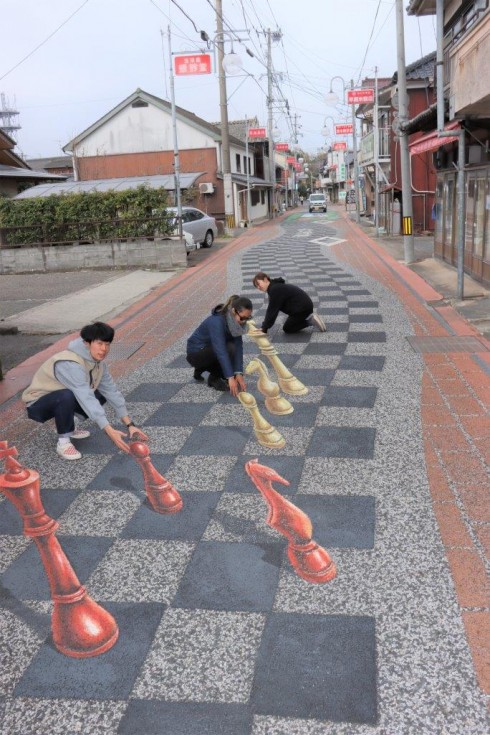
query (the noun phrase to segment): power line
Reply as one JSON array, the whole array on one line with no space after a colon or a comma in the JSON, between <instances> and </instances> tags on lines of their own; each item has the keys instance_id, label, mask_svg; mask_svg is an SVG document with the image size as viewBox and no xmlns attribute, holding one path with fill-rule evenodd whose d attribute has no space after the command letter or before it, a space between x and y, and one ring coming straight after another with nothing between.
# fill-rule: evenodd
<instances>
[{"instance_id":1,"label":"power line","mask_svg":"<svg viewBox=\"0 0 490 735\"><path fill-rule=\"evenodd\" d=\"M0 77L0 81L2 80L34 54L36 51L44 45L65 25L89 2L89 0L85 0L74 12L53 31L27 55Z\"/></svg>"},{"instance_id":2,"label":"power line","mask_svg":"<svg viewBox=\"0 0 490 735\"><path fill-rule=\"evenodd\" d=\"M358 81L361 79L362 72L367 55L373 35L376 22L380 8L381 4L381 0L379 0L374 19L373 24L368 42L361 66L359 72Z\"/></svg>"}]
</instances>

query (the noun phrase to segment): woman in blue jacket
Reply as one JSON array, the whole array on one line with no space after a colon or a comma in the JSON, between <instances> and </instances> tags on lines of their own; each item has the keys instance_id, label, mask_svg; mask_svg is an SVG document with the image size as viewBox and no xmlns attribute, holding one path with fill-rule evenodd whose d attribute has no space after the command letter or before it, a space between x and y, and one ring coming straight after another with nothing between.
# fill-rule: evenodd
<instances>
[{"instance_id":1,"label":"woman in blue jacket","mask_svg":"<svg viewBox=\"0 0 490 735\"><path fill-rule=\"evenodd\" d=\"M200 381L204 380L202 373L208 370L209 374L207 382L209 386L220 391L230 391L233 396L246 389L243 373L243 345L242 338L246 331L246 324L252 317L253 306L250 298L233 295L224 304L220 304L213 308L211 314L200 324L187 341L187 352L186 359L194 369L194 378Z\"/></svg>"}]
</instances>

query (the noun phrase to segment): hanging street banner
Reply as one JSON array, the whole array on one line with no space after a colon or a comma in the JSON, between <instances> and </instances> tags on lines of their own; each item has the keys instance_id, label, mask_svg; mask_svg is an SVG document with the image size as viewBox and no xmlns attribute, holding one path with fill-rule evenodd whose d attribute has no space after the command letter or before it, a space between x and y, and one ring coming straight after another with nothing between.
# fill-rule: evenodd
<instances>
[{"instance_id":1,"label":"hanging street banner","mask_svg":"<svg viewBox=\"0 0 490 735\"><path fill-rule=\"evenodd\" d=\"M296 158L293 156L289 156L286 158L286 162L289 164L295 164L296 162Z\"/></svg>"},{"instance_id":2,"label":"hanging street banner","mask_svg":"<svg viewBox=\"0 0 490 735\"><path fill-rule=\"evenodd\" d=\"M251 138L266 138L266 129L264 128L249 128L248 134L250 139Z\"/></svg>"},{"instance_id":3,"label":"hanging street banner","mask_svg":"<svg viewBox=\"0 0 490 735\"><path fill-rule=\"evenodd\" d=\"M348 104L365 104L374 102L374 89L361 89L357 90L347 90L347 100Z\"/></svg>"},{"instance_id":4,"label":"hanging street banner","mask_svg":"<svg viewBox=\"0 0 490 735\"><path fill-rule=\"evenodd\" d=\"M287 143L276 143L275 145L275 149L278 151L288 151L289 149L289 144Z\"/></svg>"},{"instance_id":5,"label":"hanging street banner","mask_svg":"<svg viewBox=\"0 0 490 735\"><path fill-rule=\"evenodd\" d=\"M212 70L211 59L211 54L188 54L184 55L176 55L174 58L174 65L175 75L187 75L210 74Z\"/></svg>"},{"instance_id":6,"label":"hanging street banner","mask_svg":"<svg viewBox=\"0 0 490 735\"><path fill-rule=\"evenodd\" d=\"M335 151L345 151L347 148L347 143L344 141L339 142L333 143L332 148Z\"/></svg>"},{"instance_id":7,"label":"hanging street banner","mask_svg":"<svg viewBox=\"0 0 490 735\"><path fill-rule=\"evenodd\" d=\"M353 132L353 128L352 124L336 124L335 127L335 134L338 135L345 135L352 134Z\"/></svg>"}]
</instances>

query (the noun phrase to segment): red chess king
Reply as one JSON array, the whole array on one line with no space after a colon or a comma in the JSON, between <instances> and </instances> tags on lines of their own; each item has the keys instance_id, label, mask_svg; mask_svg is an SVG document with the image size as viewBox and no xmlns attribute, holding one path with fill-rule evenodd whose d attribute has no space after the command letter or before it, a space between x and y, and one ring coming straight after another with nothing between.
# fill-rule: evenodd
<instances>
[{"instance_id":1,"label":"red chess king","mask_svg":"<svg viewBox=\"0 0 490 735\"><path fill-rule=\"evenodd\" d=\"M169 514L179 512L183 506L183 501L180 495L170 482L163 477L156 469L151 462L149 449L146 443L142 441L131 441L129 445L131 454L141 467L143 474L146 494L149 503L156 512L163 514Z\"/></svg>"},{"instance_id":2,"label":"red chess king","mask_svg":"<svg viewBox=\"0 0 490 735\"><path fill-rule=\"evenodd\" d=\"M36 544L47 576L54 605L51 622L54 646L62 653L73 658L85 658L99 655L110 649L115 643L118 637L118 627L114 619L108 612L89 597L85 589L80 583L55 534L59 524L46 513L41 501L39 476L37 472L22 467L15 459L18 453L15 447L8 448L8 442L2 441L0 445L0 459L4 459L6 472L0 476L0 490L16 508L22 518L24 534L33 538Z\"/></svg>"}]
</instances>

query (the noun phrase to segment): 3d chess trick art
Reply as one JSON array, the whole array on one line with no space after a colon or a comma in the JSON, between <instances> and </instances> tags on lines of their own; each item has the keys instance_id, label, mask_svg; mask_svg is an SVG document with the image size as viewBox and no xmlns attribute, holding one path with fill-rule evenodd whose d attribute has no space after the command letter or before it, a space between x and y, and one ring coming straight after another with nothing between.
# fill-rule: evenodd
<instances>
[{"instance_id":1,"label":"3d chess trick art","mask_svg":"<svg viewBox=\"0 0 490 735\"><path fill-rule=\"evenodd\" d=\"M245 464L245 469L250 478L264 498L269 508L269 512L266 521L269 526L283 534L288 539L288 557L296 573L307 581L315 583L327 583L336 577L336 566L325 549L317 544L312 538L313 529L310 519L302 510L286 499L272 487L272 481L278 482L284 485L289 485L288 481L283 478L273 469L258 463L258 460L251 460Z\"/></svg>"},{"instance_id":2,"label":"3d chess trick art","mask_svg":"<svg viewBox=\"0 0 490 735\"><path fill-rule=\"evenodd\" d=\"M103 608L88 596L86 590L80 583L55 534L59 524L46 513L41 500L39 475L36 471L23 468L15 458L18 454L15 447L8 448L8 442L0 441L0 458L5 464L5 473L0 475L0 490L14 506L22 518L24 534L33 538L38 550L48 578L52 600L54 604L51 622L54 646L62 653L73 658L85 658L97 656L109 650L115 643L119 635L118 627L113 617Z\"/></svg>"},{"instance_id":3,"label":"3d chess trick art","mask_svg":"<svg viewBox=\"0 0 490 735\"><path fill-rule=\"evenodd\" d=\"M276 350L265 333L258 329L254 321L250 320L248 323L248 328L247 333L254 341L262 354L268 359L276 373L279 385L283 392L289 395L298 396L308 394L308 388L297 378L292 374L280 359Z\"/></svg>"},{"instance_id":4,"label":"3d chess trick art","mask_svg":"<svg viewBox=\"0 0 490 735\"><path fill-rule=\"evenodd\" d=\"M270 379L266 365L258 358L253 358L247 365L245 369L246 374L258 373L257 387L261 394L265 396L265 405L268 411L275 415L286 415L292 413L294 409L290 402L284 397L280 395L280 389L278 384Z\"/></svg>"},{"instance_id":5,"label":"3d chess trick art","mask_svg":"<svg viewBox=\"0 0 490 735\"><path fill-rule=\"evenodd\" d=\"M148 501L155 512L166 514L177 513L182 509L183 505L182 499L178 492L167 479L162 476L156 469L151 461L149 448L146 442L141 441L136 438L129 445L131 455L140 466L143 474L145 489Z\"/></svg>"}]
</instances>

